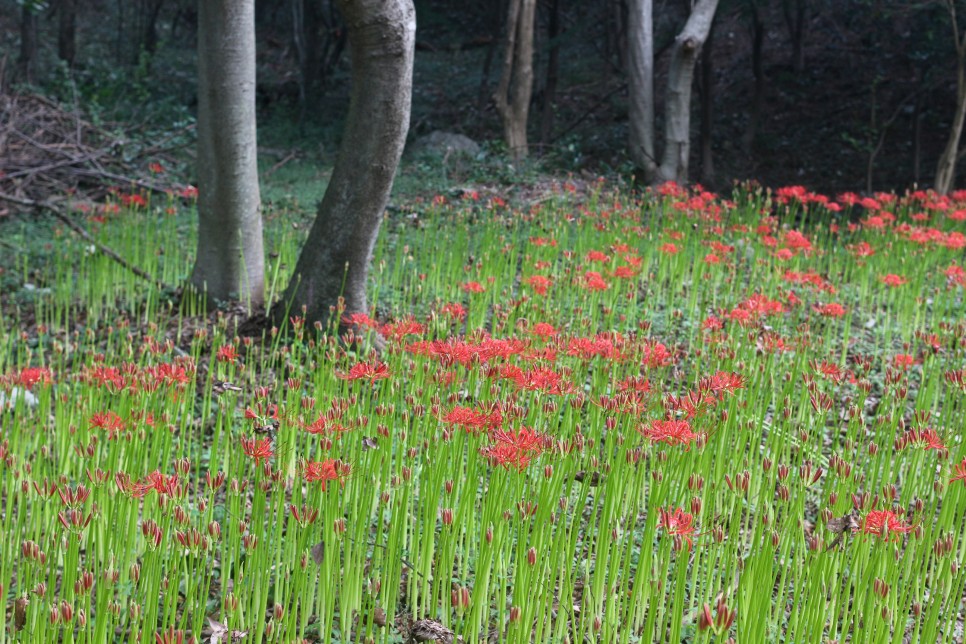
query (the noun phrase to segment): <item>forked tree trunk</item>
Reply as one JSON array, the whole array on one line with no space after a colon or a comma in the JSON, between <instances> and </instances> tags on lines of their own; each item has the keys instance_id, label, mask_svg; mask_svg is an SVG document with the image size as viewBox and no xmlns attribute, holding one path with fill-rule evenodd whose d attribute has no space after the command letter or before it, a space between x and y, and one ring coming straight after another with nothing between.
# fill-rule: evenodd
<instances>
[{"instance_id":1,"label":"forked tree trunk","mask_svg":"<svg viewBox=\"0 0 966 644\"><path fill-rule=\"evenodd\" d=\"M688 164L690 149L690 105L695 63L711 28L719 0L697 0L685 25L674 41L669 68L665 108L665 134L662 160L658 164L654 153L653 124L654 105L653 84L653 29L651 0L632 0L628 34L628 59L635 61L629 65L630 111L630 143L632 158L643 169L646 181L653 184L667 181L686 182L688 177Z\"/></svg>"},{"instance_id":2,"label":"forked tree trunk","mask_svg":"<svg viewBox=\"0 0 966 644\"><path fill-rule=\"evenodd\" d=\"M314 223L283 298L274 308L272 316L276 323L282 323L288 315L304 315L308 320L327 322L340 297L344 297L345 314L368 312L366 290L368 270L373 248L409 127L416 18L412 0L340 0L339 5L346 22L352 70L349 112L337 161Z\"/></svg>"},{"instance_id":3,"label":"forked tree trunk","mask_svg":"<svg viewBox=\"0 0 966 644\"><path fill-rule=\"evenodd\" d=\"M237 297L251 306L262 304L264 297L264 262L256 149L254 0L206 0L198 3L198 155L197 159L199 228L196 261L190 280L192 286L210 299L226 300Z\"/></svg>"},{"instance_id":4,"label":"forked tree trunk","mask_svg":"<svg viewBox=\"0 0 966 644\"><path fill-rule=\"evenodd\" d=\"M955 113L947 144L938 162L935 183L935 190L941 194L946 194L952 189L955 181L956 167L959 154L959 146L966 118L966 32L960 34L958 27L955 4L952 0L946 0L952 25L954 42L957 59L957 100Z\"/></svg>"},{"instance_id":5,"label":"forked tree trunk","mask_svg":"<svg viewBox=\"0 0 966 644\"><path fill-rule=\"evenodd\" d=\"M510 0L507 18L507 37L505 48L503 71L494 98L497 110L503 121L505 138L510 154L517 163L528 155L527 130L528 111L532 93L533 77L533 55L534 17L536 6L536 0Z\"/></svg>"}]
</instances>

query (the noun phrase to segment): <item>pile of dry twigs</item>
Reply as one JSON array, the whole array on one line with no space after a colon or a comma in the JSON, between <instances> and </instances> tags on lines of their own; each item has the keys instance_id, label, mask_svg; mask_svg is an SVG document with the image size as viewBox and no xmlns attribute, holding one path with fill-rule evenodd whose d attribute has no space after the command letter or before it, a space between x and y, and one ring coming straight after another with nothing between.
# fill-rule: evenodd
<instances>
[{"instance_id":1,"label":"pile of dry twigs","mask_svg":"<svg viewBox=\"0 0 966 644\"><path fill-rule=\"evenodd\" d=\"M146 171L149 165L165 163L185 131L180 130L150 145L134 145L131 137L122 130L93 124L78 110L68 109L42 96L34 94L3 92L0 96L0 196L6 197L0 205L0 217L10 205L29 203L55 203L70 199L72 203L97 203L114 190L164 192L179 190L182 186L172 183L163 173Z\"/></svg>"}]
</instances>

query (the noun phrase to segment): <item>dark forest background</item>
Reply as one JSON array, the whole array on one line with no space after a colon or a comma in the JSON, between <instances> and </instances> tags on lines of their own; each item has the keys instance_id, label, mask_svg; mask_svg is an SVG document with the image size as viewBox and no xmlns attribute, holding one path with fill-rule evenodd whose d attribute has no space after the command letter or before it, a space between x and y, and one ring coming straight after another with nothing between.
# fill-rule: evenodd
<instances>
[{"instance_id":1,"label":"dark forest background","mask_svg":"<svg viewBox=\"0 0 966 644\"><path fill-rule=\"evenodd\" d=\"M882 0L722 0L696 73L692 116L691 179L720 191L736 180L752 179L769 186L800 184L821 192L897 190L932 185L938 159L949 137L956 105L957 54L948 2L893 2ZM36 91L85 112L99 123L119 124L133 135L152 137L181 133L189 149L195 102L196 8L193 0L3 0L0 4L0 81L6 91ZM634 172L627 149L626 4L620 0L541 0L537 12L535 78L529 125L533 162L546 170L591 175ZM347 104L348 64L342 20L330 0L261 0L257 1L259 144L282 159L289 149L325 162L334 156ZM502 127L491 96L499 76L505 1L419 0L411 141L437 130L463 134L481 143L486 155L500 156ZM655 2L658 106L662 99L667 53L690 8L686 0ZM182 169L190 176L190 161Z\"/></svg>"}]
</instances>

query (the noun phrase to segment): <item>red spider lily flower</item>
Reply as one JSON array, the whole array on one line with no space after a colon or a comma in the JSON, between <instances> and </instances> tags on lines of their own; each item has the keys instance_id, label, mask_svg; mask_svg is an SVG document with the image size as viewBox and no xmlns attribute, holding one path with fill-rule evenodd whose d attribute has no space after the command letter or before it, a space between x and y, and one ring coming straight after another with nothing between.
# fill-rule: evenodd
<instances>
[{"instance_id":1,"label":"red spider lily flower","mask_svg":"<svg viewBox=\"0 0 966 644\"><path fill-rule=\"evenodd\" d=\"M841 317L846 314L847 310L843 305L836 303L826 303L828 304L820 305L815 307L816 312L824 317Z\"/></svg>"},{"instance_id":2,"label":"red spider lily flower","mask_svg":"<svg viewBox=\"0 0 966 644\"><path fill-rule=\"evenodd\" d=\"M179 196L186 199L197 199L198 195L198 190L196 186L187 185L178 192Z\"/></svg>"},{"instance_id":3,"label":"red spider lily flower","mask_svg":"<svg viewBox=\"0 0 966 644\"><path fill-rule=\"evenodd\" d=\"M587 271L584 275L584 286L587 290L594 291L601 291L609 289L609 284L603 279L600 273L593 271Z\"/></svg>"},{"instance_id":4,"label":"red spider lily flower","mask_svg":"<svg viewBox=\"0 0 966 644\"><path fill-rule=\"evenodd\" d=\"M725 394L733 394L739 389L744 389L746 384L742 375L738 373L732 372L719 371L711 376L703 378L699 381L698 386L700 390L707 392L711 394L718 399L721 400Z\"/></svg>"},{"instance_id":5,"label":"red spider lily flower","mask_svg":"<svg viewBox=\"0 0 966 644\"><path fill-rule=\"evenodd\" d=\"M149 164L149 171L155 174L160 174L164 172L164 168L162 164L158 162L153 162Z\"/></svg>"},{"instance_id":6,"label":"red spider lily flower","mask_svg":"<svg viewBox=\"0 0 966 644\"><path fill-rule=\"evenodd\" d=\"M637 270L633 266L627 265L620 265L615 268L612 273L613 277L620 279L629 279L634 278L637 274Z\"/></svg>"},{"instance_id":7,"label":"red spider lily flower","mask_svg":"<svg viewBox=\"0 0 966 644\"><path fill-rule=\"evenodd\" d=\"M712 265L720 264L722 260L717 254L713 253L707 253L703 259L703 262L707 264Z\"/></svg>"},{"instance_id":8,"label":"red spider lily flower","mask_svg":"<svg viewBox=\"0 0 966 644\"><path fill-rule=\"evenodd\" d=\"M655 443L663 442L669 445L683 445L686 450L690 448L690 444L699 436L692 431L690 423L686 420L652 420L649 425L637 427L640 434Z\"/></svg>"},{"instance_id":9,"label":"red spider lily flower","mask_svg":"<svg viewBox=\"0 0 966 644\"><path fill-rule=\"evenodd\" d=\"M407 319L392 323L386 324L380 327L380 333L387 338L398 341L402 340L406 335L414 335L421 336L425 330L423 325L411 319Z\"/></svg>"},{"instance_id":10,"label":"red spider lily flower","mask_svg":"<svg viewBox=\"0 0 966 644\"><path fill-rule=\"evenodd\" d=\"M871 510L863 519L859 527L853 530L864 534L877 536L887 540L899 540L901 535L912 531L914 526L905 522L903 518L899 516L894 512L886 510Z\"/></svg>"},{"instance_id":11,"label":"red spider lily flower","mask_svg":"<svg viewBox=\"0 0 966 644\"><path fill-rule=\"evenodd\" d=\"M916 364L916 360L913 355L905 354L898 354L893 357L893 364L895 367L904 371Z\"/></svg>"},{"instance_id":12,"label":"red spider lily flower","mask_svg":"<svg viewBox=\"0 0 966 644\"><path fill-rule=\"evenodd\" d=\"M649 369L654 369L669 366L674 363L674 356L668 348L662 343L652 342L645 342L641 350L642 352L641 365Z\"/></svg>"},{"instance_id":13,"label":"red spider lily flower","mask_svg":"<svg viewBox=\"0 0 966 644\"><path fill-rule=\"evenodd\" d=\"M85 374L85 379L99 386L104 386L110 389L117 390L122 390L125 386L125 379L119 368L115 367L106 367L99 365Z\"/></svg>"},{"instance_id":14,"label":"red spider lily flower","mask_svg":"<svg viewBox=\"0 0 966 644\"><path fill-rule=\"evenodd\" d=\"M481 362L489 362L496 358L501 358L505 359L511 356L521 354L525 350L526 345L523 341L492 338L487 338L481 344L477 346L477 353Z\"/></svg>"},{"instance_id":15,"label":"red spider lily flower","mask_svg":"<svg viewBox=\"0 0 966 644\"><path fill-rule=\"evenodd\" d=\"M160 496L177 496L181 489L179 478L177 474L166 475L157 470L147 475L141 482L132 484L130 491L131 495L136 498L142 498L152 491L156 492Z\"/></svg>"},{"instance_id":16,"label":"red spider lily flower","mask_svg":"<svg viewBox=\"0 0 966 644\"><path fill-rule=\"evenodd\" d=\"M532 287L536 294L545 295L552 284L552 281L547 277L540 275L533 275L525 280L525 283Z\"/></svg>"},{"instance_id":17,"label":"red spider lily flower","mask_svg":"<svg viewBox=\"0 0 966 644\"><path fill-rule=\"evenodd\" d=\"M896 274L886 274L880 280L887 286L894 288L902 285L908 282L908 280L901 276Z\"/></svg>"},{"instance_id":18,"label":"red spider lily flower","mask_svg":"<svg viewBox=\"0 0 966 644\"><path fill-rule=\"evenodd\" d=\"M541 247L544 246L556 247L558 245L556 240L547 238L537 237L530 237L528 241L535 246Z\"/></svg>"},{"instance_id":19,"label":"red spider lily flower","mask_svg":"<svg viewBox=\"0 0 966 644\"><path fill-rule=\"evenodd\" d=\"M347 374L336 374L340 379L349 380L354 380L365 379L371 382L378 380L389 378L390 374L388 367L385 363L378 362L372 363L361 362L352 366Z\"/></svg>"},{"instance_id":20,"label":"red spider lily flower","mask_svg":"<svg viewBox=\"0 0 966 644\"><path fill-rule=\"evenodd\" d=\"M316 420L309 424L304 425L304 428L307 433L314 434L325 434L328 428L328 419L321 413Z\"/></svg>"},{"instance_id":21,"label":"red spider lily flower","mask_svg":"<svg viewBox=\"0 0 966 644\"><path fill-rule=\"evenodd\" d=\"M944 274L950 287L958 285L961 286L966 286L966 269L958 265L954 264L944 270Z\"/></svg>"},{"instance_id":22,"label":"red spider lily flower","mask_svg":"<svg viewBox=\"0 0 966 644\"><path fill-rule=\"evenodd\" d=\"M833 285L816 272L806 272L786 271L783 276L783 280L795 284L802 284L820 292L827 292L833 295L836 291Z\"/></svg>"},{"instance_id":23,"label":"red spider lily flower","mask_svg":"<svg viewBox=\"0 0 966 644\"><path fill-rule=\"evenodd\" d=\"M446 316L454 320L461 320L465 318L467 314L466 310L461 303L446 303L441 308L441 313Z\"/></svg>"},{"instance_id":24,"label":"red spider lily flower","mask_svg":"<svg viewBox=\"0 0 966 644\"><path fill-rule=\"evenodd\" d=\"M835 383L839 383L843 381L849 373L843 370L836 364L824 361L820 364L816 365L813 360L812 367L825 378Z\"/></svg>"},{"instance_id":25,"label":"red spider lily flower","mask_svg":"<svg viewBox=\"0 0 966 644\"><path fill-rule=\"evenodd\" d=\"M855 257L859 258L872 257L875 253L875 249L868 243L863 241L855 244L850 247L851 252Z\"/></svg>"},{"instance_id":26,"label":"red spider lily flower","mask_svg":"<svg viewBox=\"0 0 966 644\"><path fill-rule=\"evenodd\" d=\"M693 515L684 511L682 508L659 508L659 526L670 536L680 538L688 544L688 550L693 544L693 537L695 533L695 529L693 523Z\"/></svg>"},{"instance_id":27,"label":"red spider lily flower","mask_svg":"<svg viewBox=\"0 0 966 644\"><path fill-rule=\"evenodd\" d=\"M232 344L221 345L216 354L216 359L220 362L234 362L239 358L236 347Z\"/></svg>"},{"instance_id":28,"label":"red spider lily flower","mask_svg":"<svg viewBox=\"0 0 966 644\"><path fill-rule=\"evenodd\" d=\"M704 390L690 391L686 395L679 398L669 393L664 400L665 407L669 412L682 412L686 419L694 418L704 414L709 408L713 408L717 404L718 400L715 396Z\"/></svg>"},{"instance_id":29,"label":"red spider lily flower","mask_svg":"<svg viewBox=\"0 0 966 644\"><path fill-rule=\"evenodd\" d=\"M246 407L244 414L245 419L256 421L254 423L265 423L269 420L278 420L278 406L274 403L265 405L261 402L256 402L254 409Z\"/></svg>"},{"instance_id":30,"label":"red spider lily flower","mask_svg":"<svg viewBox=\"0 0 966 644\"><path fill-rule=\"evenodd\" d=\"M115 438L117 434L125 429L125 423L117 414L112 411L92 414L89 424L90 428L102 429L106 431L109 439Z\"/></svg>"},{"instance_id":31,"label":"red spider lily flower","mask_svg":"<svg viewBox=\"0 0 966 644\"><path fill-rule=\"evenodd\" d=\"M569 383L565 382L561 375L549 368L543 367L537 367L515 374L512 378L516 386L520 389L535 391L539 391L553 395L558 395L569 392L572 388Z\"/></svg>"},{"instance_id":32,"label":"red spider lily flower","mask_svg":"<svg viewBox=\"0 0 966 644\"><path fill-rule=\"evenodd\" d=\"M604 263L609 263L612 258L605 253L600 251L592 250L585 255L585 261L589 262Z\"/></svg>"},{"instance_id":33,"label":"red spider lily flower","mask_svg":"<svg viewBox=\"0 0 966 644\"><path fill-rule=\"evenodd\" d=\"M337 459L326 459L328 460L317 462L307 462L304 466L304 477L307 482L320 482L322 490L325 491L327 482L332 481L338 481L341 485L351 473L351 465Z\"/></svg>"},{"instance_id":34,"label":"red spider lily flower","mask_svg":"<svg viewBox=\"0 0 966 644\"><path fill-rule=\"evenodd\" d=\"M914 430L909 430L895 440L894 447L898 452L911 445L921 447L924 449L942 451L948 448L943 442L941 437L935 429L929 428Z\"/></svg>"},{"instance_id":35,"label":"red spider lily flower","mask_svg":"<svg viewBox=\"0 0 966 644\"><path fill-rule=\"evenodd\" d=\"M575 337L570 339L566 351L567 355L576 357L588 361L593 359L599 357L611 360L620 360L625 356L617 347L612 339L601 334L593 338Z\"/></svg>"},{"instance_id":36,"label":"red spider lily flower","mask_svg":"<svg viewBox=\"0 0 966 644\"><path fill-rule=\"evenodd\" d=\"M408 352L419 355L427 355L436 358L442 365L447 366L457 363L469 367L478 357L478 353L475 347L458 338L451 338L445 341L438 340L430 342L426 341L420 341L408 344L405 349Z\"/></svg>"},{"instance_id":37,"label":"red spider lily flower","mask_svg":"<svg viewBox=\"0 0 966 644\"><path fill-rule=\"evenodd\" d=\"M474 281L470 281L461 285L461 287L465 292L470 293L480 293L485 292L485 287L478 282Z\"/></svg>"},{"instance_id":38,"label":"red spider lily flower","mask_svg":"<svg viewBox=\"0 0 966 644\"><path fill-rule=\"evenodd\" d=\"M536 336L544 338L548 338L556 335L557 333L556 329L551 324L544 322L537 322L531 330L531 333Z\"/></svg>"},{"instance_id":39,"label":"red spider lily flower","mask_svg":"<svg viewBox=\"0 0 966 644\"><path fill-rule=\"evenodd\" d=\"M650 393L651 389L650 381L645 376L639 376L635 377L628 377L618 383L618 391L625 392L631 392L639 394L645 394Z\"/></svg>"},{"instance_id":40,"label":"red spider lily flower","mask_svg":"<svg viewBox=\"0 0 966 644\"><path fill-rule=\"evenodd\" d=\"M503 430L496 430L491 433L493 444L483 447L480 451L481 455L491 460L494 464L501 465L506 468L515 467L520 471L524 470L530 462L544 451L548 443L547 437L528 427L522 426L516 432Z\"/></svg>"},{"instance_id":41,"label":"red spider lily flower","mask_svg":"<svg viewBox=\"0 0 966 644\"><path fill-rule=\"evenodd\" d=\"M807 253L812 250L812 245L805 235L795 230L788 230L784 236L784 243L786 247L795 251L799 251L800 250Z\"/></svg>"},{"instance_id":42,"label":"red spider lily flower","mask_svg":"<svg viewBox=\"0 0 966 644\"><path fill-rule=\"evenodd\" d=\"M364 313L353 313L343 317L342 321L345 326L354 327L378 328L378 322L374 320Z\"/></svg>"},{"instance_id":43,"label":"red spider lily flower","mask_svg":"<svg viewBox=\"0 0 966 644\"><path fill-rule=\"evenodd\" d=\"M672 255L678 253L679 251L678 247L672 243L665 243L660 246L659 249L660 252L667 255Z\"/></svg>"},{"instance_id":44,"label":"red spider lily flower","mask_svg":"<svg viewBox=\"0 0 966 644\"><path fill-rule=\"evenodd\" d=\"M493 429L500 427L502 424L502 415L498 409L493 412L488 414L482 411L470 408L457 406L448 412L441 420L442 422L460 427L469 432L474 430Z\"/></svg>"},{"instance_id":45,"label":"red spider lily flower","mask_svg":"<svg viewBox=\"0 0 966 644\"><path fill-rule=\"evenodd\" d=\"M147 200L142 194L129 194L127 195L122 195L121 199L123 204L129 207L147 207Z\"/></svg>"},{"instance_id":46,"label":"red spider lily flower","mask_svg":"<svg viewBox=\"0 0 966 644\"><path fill-rule=\"evenodd\" d=\"M702 323L702 330L712 331L716 331L724 329L724 323L720 319L713 315L709 315Z\"/></svg>"},{"instance_id":47,"label":"red spider lily flower","mask_svg":"<svg viewBox=\"0 0 966 644\"><path fill-rule=\"evenodd\" d=\"M256 467L260 466L262 460L268 460L272 458L273 454L273 440L269 437L259 439L242 437L241 440L242 449L247 456L255 460Z\"/></svg>"},{"instance_id":48,"label":"red spider lily flower","mask_svg":"<svg viewBox=\"0 0 966 644\"><path fill-rule=\"evenodd\" d=\"M31 390L36 384L49 385L52 381L51 373L49 369L42 367L29 367L21 370L14 378L14 383L18 384L26 389Z\"/></svg>"},{"instance_id":49,"label":"red spider lily flower","mask_svg":"<svg viewBox=\"0 0 966 644\"><path fill-rule=\"evenodd\" d=\"M957 481L962 481L965 487L966 485L966 458L964 458L961 463L957 464L955 467L955 475L951 476L950 483L953 483Z\"/></svg>"}]
</instances>

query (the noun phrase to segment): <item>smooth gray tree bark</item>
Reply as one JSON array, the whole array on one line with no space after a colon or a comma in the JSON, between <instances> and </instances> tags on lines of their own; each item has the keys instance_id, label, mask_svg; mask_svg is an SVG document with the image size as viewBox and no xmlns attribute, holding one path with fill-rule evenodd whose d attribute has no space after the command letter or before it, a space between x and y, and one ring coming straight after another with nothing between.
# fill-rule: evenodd
<instances>
[{"instance_id":1,"label":"smooth gray tree bark","mask_svg":"<svg viewBox=\"0 0 966 644\"><path fill-rule=\"evenodd\" d=\"M697 0L685 25L676 38L672 49L665 103L665 126L663 155L659 163L655 149L654 129L653 54L653 0L631 0L628 24L628 59L630 134L630 152L633 160L644 172L646 182L654 184L667 181L686 182L688 177L688 162L690 150L690 106L695 64L703 44L707 40L719 0Z\"/></svg>"},{"instance_id":2,"label":"smooth gray tree bark","mask_svg":"<svg viewBox=\"0 0 966 644\"><path fill-rule=\"evenodd\" d=\"M264 301L264 259L257 162L255 103L255 53L254 0L200 0L198 4L198 154L197 159L199 228L196 261L190 280L191 286L211 300L240 299L252 308Z\"/></svg>"},{"instance_id":3,"label":"smooth gray tree bark","mask_svg":"<svg viewBox=\"0 0 966 644\"><path fill-rule=\"evenodd\" d=\"M335 168L291 280L272 317L278 325L289 315L305 315L308 321L328 322L331 314L368 313L366 289L371 255L409 129L416 19L412 0L340 0L339 5L347 26L351 65L351 88L349 112Z\"/></svg>"}]
</instances>

